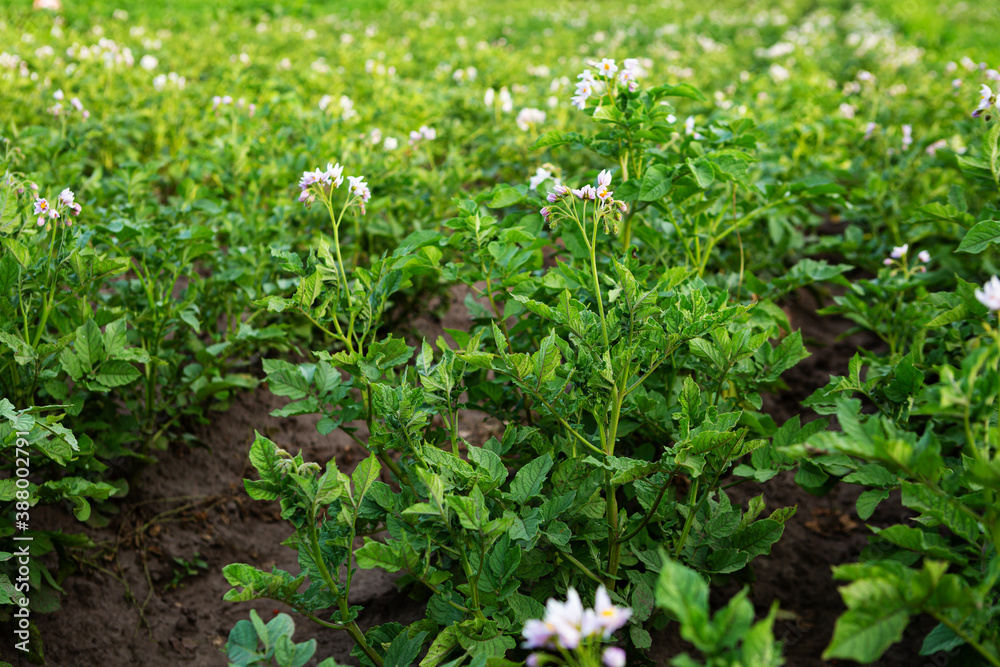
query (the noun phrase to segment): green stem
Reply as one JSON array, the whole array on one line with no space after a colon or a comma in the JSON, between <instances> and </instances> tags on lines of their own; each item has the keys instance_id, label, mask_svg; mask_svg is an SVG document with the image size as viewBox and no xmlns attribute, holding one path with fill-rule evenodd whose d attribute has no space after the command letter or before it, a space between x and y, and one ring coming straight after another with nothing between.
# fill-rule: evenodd
<instances>
[{"instance_id":1,"label":"green stem","mask_svg":"<svg viewBox=\"0 0 1000 667\"><path fill-rule=\"evenodd\" d=\"M638 526L633 530L616 540L621 543L626 543L636 536L647 525L658 508L664 496L667 489L675 477L675 473L671 473L665 482L661 487L656 498Z\"/></svg>"},{"instance_id":2,"label":"green stem","mask_svg":"<svg viewBox=\"0 0 1000 667\"><path fill-rule=\"evenodd\" d=\"M602 328L603 341L606 348L609 347L609 340L607 330L606 319L603 306L603 300L598 277L596 257L596 239L598 224L598 220L595 213L593 234L590 245L590 253L592 276L594 281L595 295L597 301ZM584 214L586 209L586 202L584 202Z\"/></svg>"},{"instance_id":3,"label":"green stem","mask_svg":"<svg viewBox=\"0 0 1000 667\"><path fill-rule=\"evenodd\" d=\"M1000 660L994 655L989 652L985 646L978 642L965 632L957 625L945 616L932 609L924 610L941 623L950 629L954 634L965 642L983 656L989 663L995 667L1000 667Z\"/></svg>"},{"instance_id":4,"label":"green stem","mask_svg":"<svg viewBox=\"0 0 1000 667\"><path fill-rule=\"evenodd\" d=\"M687 517L675 551L675 558L679 558L689 533L698 508L700 507L700 502L698 505L692 508ZM692 487L689 504L694 501L697 497L698 488L700 480L696 479Z\"/></svg>"},{"instance_id":5,"label":"green stem","mask_svg":"<svg viewBox=\"0 0 1000 667\"><path fill-rule=\"evenodd\" d=\"M605 582L595 574L581 562L569 553L563 552L559 552L559 557L564 558L578 569L586 576L602 586Z\"/></svg>"},{"instance_id":6,"label":"green stem","mask_svg":"<svg viewBox=\"0 0 1000 667\"><path fill-rule=\"evenodd\" d=\"M337 594L339 587L335 583L323 557L318 538L316 523L315 510L310 512L309 529L309 537L314 561L320 571L321 576L331 593ZM343 627L363 652L379 667L383 664L383 660L368 643L357 625L354 621L349 621ZM337 596L343 620L347 620L350 611L346 594ZM347 568L350 569L350 561ZM353 544L349 547L353 549Z\"/></svg>"}]
</instances>

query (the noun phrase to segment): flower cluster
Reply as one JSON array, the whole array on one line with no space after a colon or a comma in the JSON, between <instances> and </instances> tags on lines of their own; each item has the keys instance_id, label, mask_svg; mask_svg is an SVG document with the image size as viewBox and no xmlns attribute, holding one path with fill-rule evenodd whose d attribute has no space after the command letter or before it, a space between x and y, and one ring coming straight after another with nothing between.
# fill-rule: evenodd
<instances>
[{"instance_id":1,"label":"flower cluster","mask_svg":"<svg viewBox=\"0 0 1000 667\"><path fill-rule=\"evenodd\" d=\"M54 105L48 109L49 113L55 116L72 113L73 110L81 114L81 117L85 120L90 117L90 112L85 109L78 97L72 97L69 102L69 107L64 107L62 103L66 96L60 88L53 93L53 97L56 101Z\"/></svg>"},{"instance_id":2,"label":"flower cluster","mask_svg":"<svg viewBox=\"0 0 1000 667\"><path fill-rule=\"evenodd\" d=\"M538 186L551 178L556 186L561 186L560 178L554 177L553 171L558 169L550 164L547 164L537 168L535 175L529 178L529 190L537 190Z\"/></svg>"},{"instance_id":3,"label":"flower cluster","mask_svg":"<svg viewBox=\"0 0 1000 667\"><path fill-rule=\"evenodd\" d=\"M556 184L546 197L551 206L541 207L540 212L545 222L554 229L561 218L569 218L580 222L576 215L575 200L596 201L595 214L604 225L605 233L618 233L618 223L629 209L624 201L613 199L613 193L610 189L612 175L610 171L604 170L599 173L596 188L589 184L575 190L561 184Z\"/></svg>"},{"instance_id":4,"label":"flower cluster","mask_svg":"<svg viewBox=\"0 0 1000 667\"><path fill-rule=\"evenodd\" d=\"M37 218L37 226L45 226L50 220L55 222L61 218L66 226L72 226L72 220L63 214L69 213L76 217L82 212L82 206L75 201L75 194L66 187L58 196L54 205L45 198L36 197L33 208L33 213Z\"/></svg>"},{"instance_id":5,"label":"flower cluster","mask_svg":"<svg viewBox=\"0 0 1000 667\"><path fill-rule=\"evenodd\" d=\"M522 131L526 131L530 130L532 126L539 125L545 122L546 118L546 113L540 109L534 108L522 108L516 118L516 124Z\"/></svg>"},{"instance_id":6,"label":"flower cluster","mask_svg":"<svg viewBox=\"0 0 1000 667\"><path fill-rule=\"evenodd\" d=\"M239 110L246 108L249 116L254 116L256 111L256 105L253 103L247 104L245 98L240 98L234 102L233 97L229 95L219 96L217 95L212 97L212 110L218 113L220 107L231 106Z\"/></svg>"},{"instance_id":7,"label":"flower cluster","mask_svg":"<svg viewBox=\"0 0 1000 667\"><path fill-rule=\"evenodd\" d=\"M625 59L620 69L614 59L605 58L593 64L597 71L596 75L588 68L577 76L578 81L574 95L571 99L571 103L577 108L581 110L585 108L588 100L591 96L597 96L599 90L601 98L605 93L613 95L615 87L619 84L627 87L630 92L635 92L638 88L637 78L641 71L638 59L633 58Z\"/></svg>"},{"instance_id":8,"label":"flower cluster","mask_svg":"<svg viewBox=\"0 0 1000 667\"><path fill-rule=\"evenodd\" d=\"M501 87L499 94L491 87L486 90L483 100L486 107L494 108L498 101L501 112L505 113L510 113L513 109L513 99L509 90L507 87Z\"/></svg>"},{"instance_id":9,"label":"flower cluster","mask_svg":"<svg viewBox=\"0 0 1000 667\"><path fill-rule=\"evenodd\" d=\"M909 252L909 244L904 244L901 246L894 246L888 257L883 260L884 266L891 266L898 263L905 268L906 264L905 261ZM926 264L930 262L931 256L928 251L924 250L916 255L921 264ZM921 272L926 272L926 267L921 265L917 268Z\"/></svg>"},{"instance_id":10,"label":"flower cluster","mask_svg":"<svg viewBox=\"0 0 1000 667\"><path fill-rule=\"evenodd\" d=\"M367 135L362 135L362 138L366 138L373 146L377 146L381 144L384 149L389 151L394 150L398 147L398 141L395 137L389 136L383 138L383 132L378 128L374 128Z\"/></svg>"},{"instance_id":11,"label":"flower cluster","mask_svg":"<svg viewBox=\"0 0 1000 667\"><path fill-rule=\"evenodd\" d=\"M977 118L984 116L987 121L991 118L991 111L994 107L1000 111L1000 101L988 85L983 84L980 91L981 99L976 109L972 113L972 117Z\"/></svg>"},{"instance_id":12,"label":"flower cluster","mask_svg":"<svg viewBox=\"0 0 1000 667\"><path fill-rule=\"evenodd\" d=\"M344 167L339 164L328 163L325 170L319 169L303 172L298 184L300 189L299 201L308 207L319 197L323 202L329 206L332 191L342 185L344 181ZM366 211L366 205L371 196L370 190L363 176L348 176L348 199L345 203L345 208L355 202L359 207L363 215Z\"/></svg>"},{"instance_id":13,"label":"flower cluster","mask_svg":"<svg viewBox=\"0 0 1000 667\"><path fill-rule=\"evenodd\" d=\"M184 76L180 76L175 72L169 72L171 73L157 75L153 80L153 86L158 91L163 91L169 82L179 90L184 90L186 83L186 79Z\"/></svg>"},{"instance_id":14,"label":"flower cluster","mask_svg":"<svg viewBox=\"0 0 1000 667\"><path fill-rule=\"evenodd\" d=\"M422 140L432 141L437 138L436 129L423 125L417 130L411 131L409 134L409 142L411 146Z\"/></svg>"},{"instance_id":15,"label":"flower cluster","mask_svg":"<svg viewBox=\"0 0 1000 667\"><path fill-rule=\"evenodd\" d=\"M526 622L523 630L524 648L549 650L561 652L572 651L589 654L599 650L601 642L611 639L612 634L627 623L632 613L630 609L613 605L606 589L602 586L597 590L594 609L585 609L576 591L570 587L567 593L567 600L563 603L551 598L547 601L545 617L541 620L535 619ZM603 664L607 667L623 667L626 663L624 650L614 647L607 647L601 654ZM557 656L546 653L533 653L526 663L531 667L549 664L560 664Z\"/></svg>"}]
</instances>

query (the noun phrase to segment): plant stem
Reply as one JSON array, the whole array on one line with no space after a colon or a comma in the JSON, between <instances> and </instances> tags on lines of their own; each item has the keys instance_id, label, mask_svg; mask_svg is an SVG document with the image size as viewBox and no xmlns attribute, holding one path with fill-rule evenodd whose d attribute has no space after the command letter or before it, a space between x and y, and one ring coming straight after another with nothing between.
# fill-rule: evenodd
<instances>
[{"instance_id":1,"label":"plant stem","mask_svg":"<svg viewBox=\"0 0 1000 667\"><path fill-rule=\"evenodd\" d=\"M327 567L320 548L316 526L315 510L310 511L309 528L309 537L315 563L319 570L324 582L332 593L337 593L340 589L335 583ZM352 620L347 622L343 627L363 652L379 667L383 666L383 660L368 643L356 623ZM346 622L350 611L346 594L337 596L340 608L342 617ZM350 570L350 558L347 565ZM349 548L353 549L353 544Z\"/></svg>"},{"instance_id":2,"label":"plant stem","mask_svg":"<svg viewBox=\"0 0 1000 667\"><path fill-rule=\"evenodd\" d=\"M667 489L675 477L675 473L671 473L665 482L661 487L656 498L638 526L627 534L618 538L617 542L626 543L637 535L647 525L658 508L664 496Z\"/></svg>"},{"instance_id":3,"label":"plant stem","mask_svg":"<svg viewBox=\"0 0 1000 667\"><path fill-rule=\"evenodd\" d=\"M942 614L937 613L933 608L924 610L941 623L950 629L954 634L965 642L983 656L989 663L995 667L1000 667L1000 660L994 655L989 652L985 646L978 642L961 629L961 627L956 624Z\"/></svg>"}]
</instances>

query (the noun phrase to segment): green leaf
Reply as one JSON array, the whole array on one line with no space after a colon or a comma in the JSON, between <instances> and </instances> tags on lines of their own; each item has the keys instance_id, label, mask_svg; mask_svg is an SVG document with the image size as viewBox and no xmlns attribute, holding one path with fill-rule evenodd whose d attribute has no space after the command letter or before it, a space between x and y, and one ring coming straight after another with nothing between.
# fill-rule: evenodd
<instances>
[{"instance_id":1,"label":"green leaf","mask_svg":"<svg viewBox=\"0 0 1000 667\"><path fill-rule=\"evenodd\" d=\"M364 569L370 569L381 568L391 573L407 567L406 560L388 544L366 538L366 543L360 548L355 551L356 562L358 567Z\"/></svg>"},{"instance_id":2,"label":"green leaf","mask_svg":"<svg viewBox=\"0 0 1000 667\"><path fill-rule=\"evenodd\" d=\"M822 654L823 659L837 658L854 660L864 664L875 662L892 644L901 640L903 632L909 621L910 612L895 587L899 582L878 578L858 580L840 589L846 600L851 597L851 604L856 605L838 618L830 644Z\"/></svg>"},{"instance_id":3,"label":"green leaf","mask_svg":"<svg viewBox=\"0 0 1000 667\"><path fill-rule=\"evenodd\" d=\"M666 165L657 164L646 170L642 179L639 192L639 201L657 201L669 192L673 182L671 168Z\"/></svg>"},{"instance_id":4,"label":"green leaf","mask_svg":"<svg viewBox=\"0 0 1000 667\"><path fill-rule=\"evenodd\" d=\"M753 557L770 553L771 547L780 537L784 527L782 523L769 519L762 519L736 531L727 541L730 546L749 553Z\"/></svg>"},{"instance_id":5,"label":"green leaf","mask_svg":"<svg viewBox=\"0 0 1000 667\"><path fill-rule=\"evenodd\" d=\"M613 105L603 105L596 107L593 113L593 117L595 120L619 123L624 120L624 116L621 110Z\"/></svg>"},{"instance_id":6,"label":"green leaf","mask_svg":"<svg viewBox=\"0 0 1000 667\"><path fill-rule=\"evenodd\" d=\"M26 268L30 262L30 253L27 247L19 241L11 237L0 237L0 243L21 266Z\"/></svg>"},{"instance_id":7,"label":"green leaf","mask_svg":"<svg viewBox=\"0 0 1000 667\"><path fill-rule=\"evenodd\" d=\"M950 497L944 498L937 495L927 487L909 482L902 482L902 504L926 514L947 527L952 531L974 545L978 544L981 536L979 525L974 517L965 512L960 502Z\"/></svg>"},{"instance_id":8,"label":"green leaf","mask_svg":"<svg viewBox=\"0 0 1000 667\"><path fill-rule=\"evenodd\" d=\"M547 382L553 378L562 361L560 352L557 346L557 339L554 328L542 341L537 352L532 355L532 359L534 363L534 372L536 380L536 388L540 388L543 383Z\"/></svg>"},{"instance_id":9,"label":"green leaf","mask_svg":"<svg viewBox=\"0 0 1000 667\"><path fill-rule=\"evenodd\" d=\"M406 632L402 632L396 636L390 645L384 657L384 667L412 667L415 660L420 653L423 641L427 634L426 632L421 632L410 638Z\"/></svg>"},{"instance_id":10,"label":"green leaf","mask_svg":"<svg viewBox=\"0 0 1000 667\"><path fill-rule=\"evenodd\" d=\"M532 147L533 150L549 147L572 144L573 143L582 142L584 138L580 134L571 132L569 133L557 131L550 131L538 138Z\"/></svg>"},{"instance_id":11,"label":"green leaf","mask_svg":"<svg viewBox=\"0 0 1000 667\"><path fill-rule=\"evenodd\" d=\"M662 97L678 97L687 98L699 101L707 101L707 98L696 88L689 84L680 84L676 85L664 84L650 89L650 96L654 99L658 99Z\"/></svg>"},{"instance_id":12,"label":"green leaf","mask_svg":"<svg viewBox=\"0 0 1000 667\"><path fill-rule=\"evenodd\" d=\"M691 171L696 182L700 188L705 189L709 187L715 180L715 173L711 164L707 159L701 158L692 161L689 157L687 164Z\"/></svg>"},{"instance_id":13,"label":"green leaf","mask_svg":"<svg viewBox=\"0 0 1000 667\"><path fill-rule=\"evenodd\" d=\"M966 643L949 628L943 624L939 623L925 638L919 653L921 655L928 656L943 651L950 651Z\"/></svg>"},{"instance_id":14,"label":"green leaf","mask_svg":"<svg viewBox=\"0 0 1000 667\"><path fill-rule=\"evenodd\" d=\"M945 538L935 533L930 533L915 527L896 524L883 529L872 528L878 537L905 549L917 552L932 558L951 561L964 566L969 560L950 546Z\"/></svg>"},{"instance_id":15,"label":"green leaf","mask_svg":"<svg viewBox=\"0 0 1000 667\"><path fill-rule=\"evenodd\" d=\"M2 343L14 353L14 358L16 363L23 366L31 362L37 356L35 350L26 342L20 338L7 332L0 331L0 343Z\"/></svg>"},{"instance_id":16,"label":"green leaf","mask_svg":"<svg viewBox=\"0 0 1000 667\"><path fill-rule=\"evenodd\" d=\"M446 497L446 502L456 513L462 526L471 531L480 531L489 520L489 515L482 492L478 486L474 486L468 496L460 496L454 495Z\"/></svg>"},{"instance_id":17,"label":"green leaf","mask_svg":"<svg viewBox=\"0 0 1000 667\"><path fill-rule=\"evenodd\" d=\"M956 251L973 254L978 254L984 251L992 244L1000 243L1000 220L988 220L979 222L970 229L965 235Z\"/></svg>"},{"instance_id":18,"label":"green leaf","mask_svg":"<svg viewBox=\"0 0 1000 667\"><path fill-rule=\"evenodd\" d=\"M479 447L470 446L468 449L468 456L469 460L477 464L481 470L487 474L488 479L485 485L484 492L488 493L502 484L507 478L508 472L500 457L492 451Z\"/></svg>"},{"instance_id":19,"label":"green leaf","mask_svg":"<svg viewBox=\"0 0 1000 667\"><path fill-rule=\"evenodd\" d=\"M141 372L130 363L126 361L116 360L109 360L101 364L96 378L98 382L108 387L118 387L127 385L138 379L142 376Z\"/></svg>"},{"instance_id":20,"label":"green leaf","mask_svg":"<svg viewBox=\"0 0 1000 667\"><path fill-rule=\"evenodd\" d=\"M268 388L275 395L288 397L294 400L304 399L308 394L311 376L315 366L311 364L304 364L297 366L283 360L263 359L263 368L267 377Z\"/></svg>"},{"instance_id":21,"label":"green leaf","mask_svg":"<svg viewBox=\"0 0 1000 667\"><path fill-rule=\"evenodd\" d=\"M511 483L508 497L517 504L522 505L538 495L553 464L552 458L547 453L532 460L518 471Z\"/></svg>"},{"instance_id":22,"label":"green leaf","mask_svg":"<svg viewBox=\"0 0 1000 667\"><path fill-rule=\"evenodd\" d=\"M863 520L867 520L871 517L879 503L888 498L890 493L888 489L870 489L861 493L856 502L856 507L859 518Z\"/></svg>"},{"instance_id":23,"label":"green leaf","mask_svg":"<svg viewBox=\"0 0 1000 667\"><path fill-rule=\"evenodd\" d=\"M323 281L320 274L320 270L317 266L312 274L300 280L295 293L294 299L302 309L307 311L311 309L315 300L322 291Z\"/></svg>"},{"instance_id":24,"label":"green leaf","mask_svg":"<svg viewBox=\"0 0 1000 667\"><path fill-rule=\"evenodd\" d=\"M452 626L448 626L443 629L433 641L427 653L419 664L419 667L437 667L458 644L458 632L456 628Z\"/></svg>"},{"instance_id":25,"label":"green leaf","mask_svg":"<svg viewBox=\"0 0 1000 667\"><path fill-rule=\"evenodd\" d=\"M488 205L491 208L505 208L521 202L525 199L525 194L517 189L509 186L503 186L495 192Z\"/></svg>"},{"instance_id":26,"label":"green leaf","mask_svg":"<svg viewBox=\"0 0 1000 667\"><path fill-rule=\"evenodd\" d=\"M363 498L367 493L372 484L378 479L381 473L381 467L376 456L373 454L360 463L352 474L351 478L354 484L353 500L356 506L359 506Z\"/></svg>"},{"instance_id":27,"label":"green leaf","mask_svg":"<svg viewBox=\"0 0 1000 667\"><path fill-rule=\"evenodd\" d=\"M15 260L10 255L5 255L0 258L0 294L13 294L17 283L20 272L20 268Z\"/></svg>"},{"instance_id":28,"label":"green leaf","mask_svg":"<svg viewBox=\"0 0 1000 667\"><path fill-rule=\"evenodd\" d=\"M655 592L657 605L668 610L684 625L699 629L703 628L708 622L708 604L709 590L707 581L697 572L671 559L664 557L664 563L658 579Z\"/></svg>"},{"instance_id":29,"label":"green leaf","mask_svg":"<svg viewBox=\"0 0 1000 667\"><path fill-rule=\"evenodd\" d=\"M81 365L85 371L90 372L105 359L105 353L102 335L98 326L93 319L88 319L85 324L77 328L75 346Z\"/></svg>"}]
</instances>

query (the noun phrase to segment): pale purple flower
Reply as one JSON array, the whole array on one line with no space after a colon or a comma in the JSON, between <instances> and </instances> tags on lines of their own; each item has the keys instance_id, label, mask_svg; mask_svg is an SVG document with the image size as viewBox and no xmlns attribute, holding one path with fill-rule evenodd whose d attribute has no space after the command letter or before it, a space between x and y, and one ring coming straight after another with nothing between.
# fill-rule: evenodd
<instances>
[{"instance_id":1,"label":"pale purple flower","mask_svg":"<svg viewBox=\"0 0 1000 667\"><path fill-rule=\"evenodd\" d=\"M614 59L603 58L598 65L598 71L599 75L610 78L614 76L618 69Z\"/></svg>"},{"instance_id":2,"label":"pale purple flower","mask_svg":"<svg viewBox=\"0 0 1000 667\"><path fill-rule=\"evenodd\" d=\"M570 588L567 592L567 599L565 603L560 603L551 598L547 601L546 610L546 619L555 626L559 645L564 648L575 649L583 638L582 627L584 621L585 611L576 589Z\"/></svg>"},{"instance_id":3,"label":"pale purple flower","mask_svg":"<svg viewBox=\"0 0 1000 667\"><path fill-rule=\"evenodd\" d=\"M931 256L929 252L924 250L918 254L918 258L921 262L926 264L931 260Z\"/></svg>"},{"instance_id":4,"label":"pale purple flower","mask_svg":"<svg viewBox=\"0 0 1000 667\"><path fill-rule=\"evenodd\" d=\"M549 203L554 203L571 192L570 188L557 182L548 194L546 198Z\"/></svg>"},{"instance_id":5,"label":"pale purple flower","mask_svg":"<svg viewBox=\"0 0 1000 667\"><path fill-rule=\"evenodd\" d=\"M343 182L343 167L338 163L335 165L328 163L324 176L338 189Z\"/></svg>"},{"instance_id":6,"label":"pale purple flower","mask_svg":"<svg viewBox=\"0 0 1000 667\"><path fill-rule=\"evenodd\" d=\"M598 624L603 633L605 639L609 638L613 633L625 625L628 621L632 614L631 609L627 608L618 607L612 604L611 599L603 585L597 589L594 611L597 617Z\"/></svg>"},{"instance_id":7,"label":"pale purple flower","mask_svg":"<svg viewBox=\"0 0 1000 667\"><path fill-rule=\"evenodd\" d=\"M348 176L349 186L349 190L350 194L356 197L362 214L366 213L366 203L370 200L371 192L367 184L363 179L363 176L352 177Z\"/></svg>"},{"instance_id":8,"label":"pale purple flower","mask_svg":"<svg viewBox=\"0 0 1000 667\"><path fill-rule=\"evenodd\" d=\"M908 244L904 244L901 246L897 246L892 249L890 256L893 259L900 259L904 257L908 251Z\"/></svg>"},{"instance_id":9,"label":"pale purple flower","mask_svg":"<svg viewBox=\"0 0 1000 667\"><path fill-rule=\"evenodd\" d=\"M903 137L902 140L902 147L905 151L913 142L912 133L912 126L907 124L902 126Z\"/></svg>"},{"instance_id":10,"label":"pale purple flower","mask_svg":"<svg viewBox=\"0 0 1000 667\"><path fill-rule=\"evenodd\" d=\"M994 275L990 280L985 283L982 289L976 289L974 294L978 301L992 311L996 311L1000 310L1000 280Z\"/></svg>"},{"instance_id":11,"label":"pale purple flower","mask_svg":"<svg viewBox=\"0 0 1000 667\"><path fill-rule=\"evenodd\" d=\"M982 116L991 106L996 105L999 110L1000 108L1000 101L998 101L996 96L988 85L983 84L980 91L981 99L976 109L972 112L972 116L975 118Z\"/></svg>"},{"instance_id":12,"label":"pale purple flower","mask_svg":"<svg viewBox=\"0 0 1000 667\"><path fill-rule=\"evenodd\" d=\"M866 132L864 136L864 140L870 140L878 126L876 122L869 122L866 127Z\"/></svg>"},{"instance_id":13,"label":"pale purple flower","mask_svg":"<svg viewBox=\"0 0 1000 667\"><path fill-rule=\"evenodd\" d=\"M49 202L44 198L36 198L36 201L34 203L34 215L41 216L47 214L51 208Z\"/></svg>"},{"instance_id":14,"label":"pale purple flower","mask_svg":"<svg viewBox=\"0 0 1000 667\"><path fill-rule=\"evenodd\" d=\"M609 170L605 169L600 172L598 176L598 185L601 186L606 187L610 186L612 179L612 175Z\"/></svg>"},{"instance_id":15,"label":"pale purple flower","mask_svg":"<svg viewBox=\"0 0 1000 667\"><path fill-rule=\"evenodd\" d=\"M935 156L937 151L947 147L948 145L946 139L941 139L929 145L926 149L926 153L931 156Z\"/></svg>"},{"instance_id":16,"label":"pale purple flower","mask_svg":"<svg viewBox=\"0 0 1000 667\"><path fill-rule=\"evenodd\" d=\"M596 199L597 193L594 187L588 184L579 189L574 189L571 191L573 195L580 199L587 200L591 200Z\"/></svg>"},{"instance_id":17,"label":"pale purple flower","mask_svg":"<svg viewBox=\"0 0 1000 667\"><path fill-rule=\"evenodd\" d=\"M554 625L543 620L531 619L526 622L522 631L522 635L525 640L521 646L528 649L541 648L551 645L552 641L556 634Z\"/></svg>"},{"instance_id":18,"label":"pale purple flower","mask_svg":"<svg viewBox=\"0 0 1000 667\"><path fill-rule=\"evenodd\" d=\"M545 122L546 118L546 113L540 109L534 108L522 108L516 118L516 125L523 131L529 131L531 127Z\"/></svg>"},{"instance_id":19,"label":"pale purple flower","mask_svg":"<svg viewBox=\"0 0 1000 667\"><path fill-rule=\"evenodd\" d=\"M538 186L542 184L543 182L552 178L551 172L543 167L539 167L537 170L535 175L529 178L529 190L537 190Z\"/></svg>"},{"instance_id":20,"label":"pale purple flower","mask_svg":"<svg viewBox=\"0 0 1000 667\"><path fill-rule=\"evenodd\" d=\"M74 201L75 195L70 189L66 188L59 194L58 198L60 202L67 207L71 207L74 205Z\"/></svg>"},{"instance_id":21,"label":"pale purple flower","mask_svg":"<svg viewBox=\"0 0 1000 667\"><path fill-rule=\"evenodd\" d=\"M602 654L602 662L605 667L626 667L626 652L622 649L618 647L607 647Z\"/></svg>"}]
</instances>

